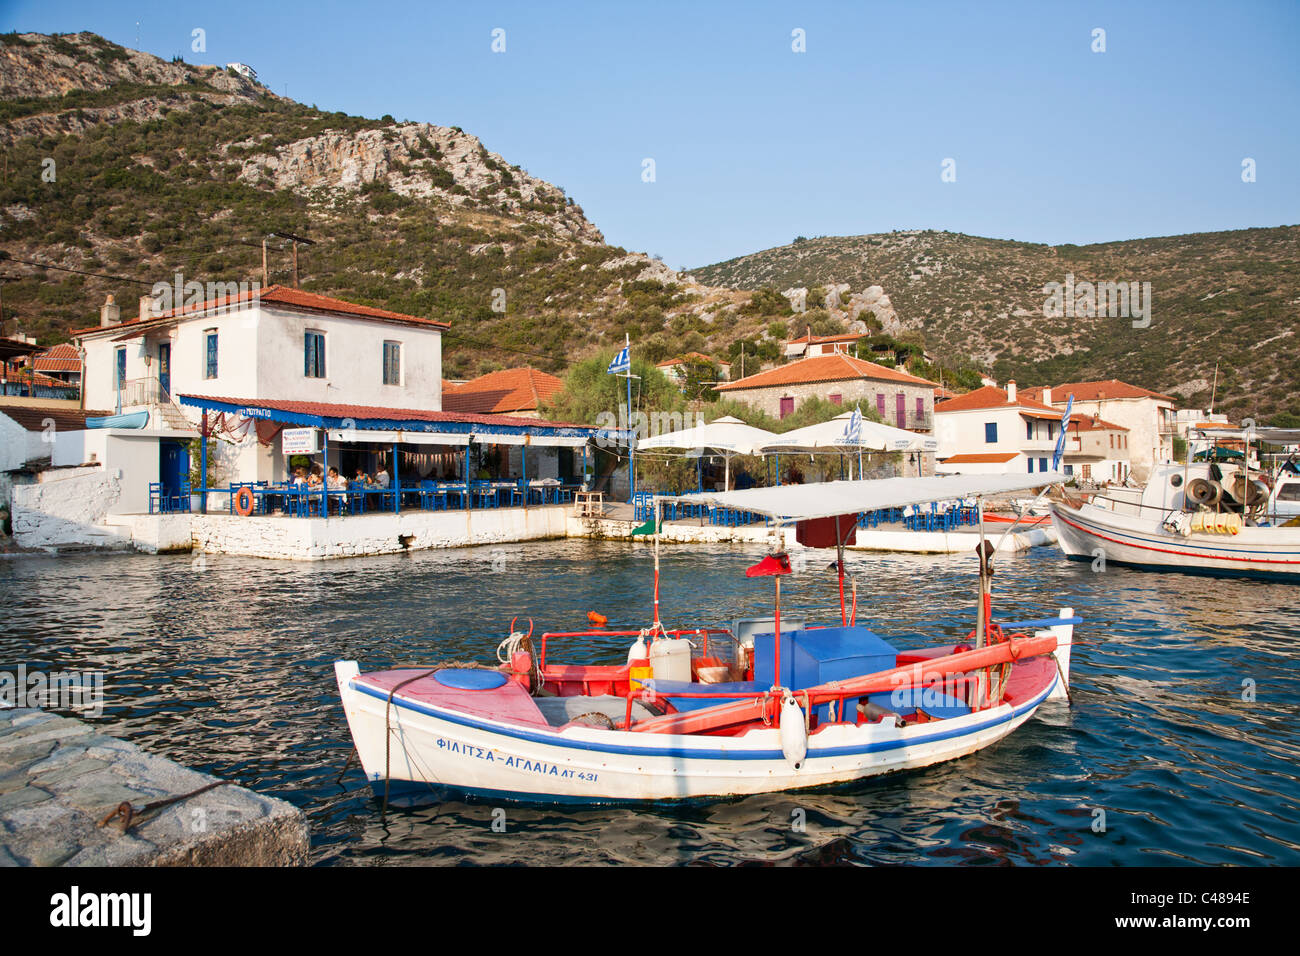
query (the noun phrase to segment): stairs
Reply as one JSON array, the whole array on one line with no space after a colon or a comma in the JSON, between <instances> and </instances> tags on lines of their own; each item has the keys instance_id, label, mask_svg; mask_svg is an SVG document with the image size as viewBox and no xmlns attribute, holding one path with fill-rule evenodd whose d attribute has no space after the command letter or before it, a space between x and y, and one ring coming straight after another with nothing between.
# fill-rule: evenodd
<instances>
[{"instance_id":1,"label":"stairs","mask_svg":"<svg viewBox=\"0 0 1300 956\"><path fill-rule=\"evenodd\" d=\"M195 430L196 426L176 404L169 402L165 403L155 403L148 406L150 417L149 427L154 428L186 430Z\"/></svg>"}]
</instances>

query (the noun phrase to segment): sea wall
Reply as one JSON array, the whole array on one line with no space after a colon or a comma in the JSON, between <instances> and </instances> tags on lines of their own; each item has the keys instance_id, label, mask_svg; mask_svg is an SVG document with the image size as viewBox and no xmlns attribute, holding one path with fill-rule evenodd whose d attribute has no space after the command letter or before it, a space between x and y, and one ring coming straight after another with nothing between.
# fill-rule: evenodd
<instances>
[{"instance_id":1,"label":"sea wall","mask_svg":"<svg viewBox=\"0 0 1300 956\"><path fill-rule=\"evenodd\" d=\"M97 732L90 724L37 709L0 709L0 866L277 866L306 864L310 837L305 814L291 804L227 783L193 796L183 796L218 781L215 777L196 772L120 739ZM124 801L138 812L150 803L173 797L185 798L142 815L124 832L118 819L102 827L97 824Z\"/></svg>"},{"instance_id":2,"label":"sea wall","mask_svg":"<svg viewBox=\"0 0 1300 956\"><path fill-rule=\"evenodd\" d=\"M105 525L105 519L120 499L121 487L116 475L98 466L46 470L35 483L15 486L12 493L12 525L15 544L27 548L128 547L130 536Z\"/></svg>"},{"instance_id":3,"label":"sea wall","mask_svg":"<svg viewBox=\"0 0 1300 956\"><path fill-rule=\"evenodd\" d=\"M190 517L194 551L293 560L317 560L443 548L565 537L569 505L537 507L435 511L405 511L399 514L384 512L338 518L244 517L226 514L194 515Z\"/></svg>"}]
</instances>

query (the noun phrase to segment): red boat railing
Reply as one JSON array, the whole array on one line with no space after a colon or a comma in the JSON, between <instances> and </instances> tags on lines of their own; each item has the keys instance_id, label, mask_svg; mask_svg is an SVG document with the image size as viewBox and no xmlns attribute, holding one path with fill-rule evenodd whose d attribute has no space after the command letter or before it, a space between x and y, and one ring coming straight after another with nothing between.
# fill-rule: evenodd
<instances>
[{"instance_id":1,"label":"red boat railing","mask_svg":"<svg viewBox=\"0 0 1300 956\"><path fill-rule=\"evenodd\" d=\"M544 668L546 664L548 638L594 637L598 636L621 637L641 637L648 638L656 636L679 637L699 637L703 638L702 651L707 654L708 636L724 634L730 636L732 632L727 628L710 628L706 627L665 629L654 627L634 630L613 630L604 628L572 632L545 632L541 637L541 644L539 652L539 666Z\"/></svg>"},{"instance_id":2,"label":"red boat railing","mask_svg":"<svg viewBox=\"0 0 1300 956\"><path fill-rule=\"evenodd\" d=\"M1057 646L1057 637L1049 634L1031 637L1016 635L1005 641L842 681L837 681L797 691L808 710L824 703L900 689L959 674L968 674L1023 659L1051 653ZM632 696L629 692L628 718L624 728L635 732L681 734L701 733L751 721L759 717L770 718L769 705L779 701L770 691L745 694L752 699L689 712L667 714L632 724L630 718ZM998 705L1005 690L1005 681L998 681L997 696L973 702L972 710L987 709ZM738 694L699 695L690 696L729 698L743 696ZM754 703L762 698L762 706L755 712Z\"/></svg>"}]
</instances>

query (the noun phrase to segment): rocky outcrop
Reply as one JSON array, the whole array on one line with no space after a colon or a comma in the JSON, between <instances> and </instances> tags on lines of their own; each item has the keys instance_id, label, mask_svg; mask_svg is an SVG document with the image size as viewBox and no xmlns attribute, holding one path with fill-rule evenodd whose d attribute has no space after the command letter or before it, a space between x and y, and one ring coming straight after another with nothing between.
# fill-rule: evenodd
<instances>
[{"instance_id":1,"label":"rocky outcrop","mask_svg":"<svg viewBox=\"0 0 1300 956\"><path fill-rule=\"evenodd\" d=\"M244 159L239 178L250 185L292 190L309 197L335 191L355 193L371 183L384 182L396 194L417 198L439 198L455 205L486 205L520 219L546 224L556 233L581 242L602 243L602 234L560 189L529 174L486 149L478 138L456 129L421 123L407 123L349 133L332 130L291 143L270 154L258 154ZM254 140L226 148L257 146Z\"/></svg>"}]
</instances>

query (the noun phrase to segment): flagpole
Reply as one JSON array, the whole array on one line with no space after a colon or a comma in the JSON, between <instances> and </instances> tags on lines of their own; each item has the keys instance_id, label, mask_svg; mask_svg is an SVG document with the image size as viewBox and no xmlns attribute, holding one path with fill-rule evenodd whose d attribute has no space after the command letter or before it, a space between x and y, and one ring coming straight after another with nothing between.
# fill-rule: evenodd
<instances>
[{"instance_id":1,"label":"flagpole","mask_svg":"<svg viewBox=\"0 0 1300 956\"><path fill-rule=\"evenodd\" d=\"M629 503L633 503L635 492L635 467L634 444L635 440L632 434L631 423L633 419L633 413L631 395L631 382L632 378L630 348L630 333L625 333L625 350L627 354L628 364L626 372L627 380L627 399L629 431L628 435L629 449Z\"/></svg>"}]
</instances>

